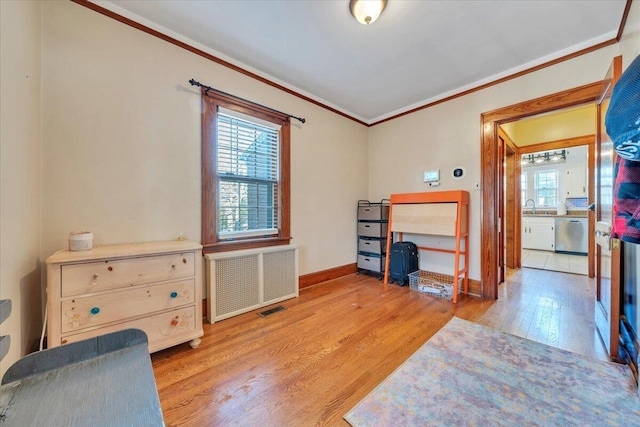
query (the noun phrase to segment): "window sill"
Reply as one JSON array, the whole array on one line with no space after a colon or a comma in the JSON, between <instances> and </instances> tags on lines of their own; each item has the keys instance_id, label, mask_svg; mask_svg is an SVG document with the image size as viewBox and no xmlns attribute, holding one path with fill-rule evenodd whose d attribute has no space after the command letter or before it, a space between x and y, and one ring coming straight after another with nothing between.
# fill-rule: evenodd
<instances>
[{"instance_id":1,"label":"window sill","mask_svg":"<svg viewBox=\"0 0 640 427\"><path fill-rule=\"evenodd\" d=\"M268 247L272 246L285 245L290 243L291 237L273 237L269 238L246 240L228 241L209 244L203 244L203 254L209 253L222 252L246 249L251 249L263 247Z\"/></svg>"}]
</instances>

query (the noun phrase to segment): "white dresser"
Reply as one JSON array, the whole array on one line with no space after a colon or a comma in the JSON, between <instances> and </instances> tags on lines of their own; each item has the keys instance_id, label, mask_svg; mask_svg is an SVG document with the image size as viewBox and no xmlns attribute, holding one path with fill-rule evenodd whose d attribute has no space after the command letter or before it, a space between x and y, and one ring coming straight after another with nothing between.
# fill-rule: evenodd
<instances>
[{"instance_id":1,"label":"white dresser","mask_svg":"<svg viewBox=\"0 0 640 427\"><path fill-rule=\"evenodd\" d=\"M147 334L151 353L189 340L192 348L198 347L202 333L202 246L198 243L187 241L168 241L129 244L98 246L86 251L58 250L46 260L47 266L48 348L53 347L128 328L141 329Z\"/></svg>"}]
</instances>

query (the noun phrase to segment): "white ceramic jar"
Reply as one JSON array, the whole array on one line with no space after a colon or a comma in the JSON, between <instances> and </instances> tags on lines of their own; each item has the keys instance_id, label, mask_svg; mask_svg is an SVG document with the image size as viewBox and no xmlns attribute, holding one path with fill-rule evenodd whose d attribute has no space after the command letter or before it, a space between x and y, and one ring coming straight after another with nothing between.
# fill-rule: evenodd
<instances>
[{"instance_id":1,"label":"white ceramic jar","mask_svg":"<svg viewBox=\"0 0 640 427\"><path fill-rule=\"evenodd\" d=\"M70 251L77 251L88 250L92 249L93 245L93 236L92 232L84 231L80 231L76 232L72 232L70 233L68 242Z\"/></svg>"}]
</instances>

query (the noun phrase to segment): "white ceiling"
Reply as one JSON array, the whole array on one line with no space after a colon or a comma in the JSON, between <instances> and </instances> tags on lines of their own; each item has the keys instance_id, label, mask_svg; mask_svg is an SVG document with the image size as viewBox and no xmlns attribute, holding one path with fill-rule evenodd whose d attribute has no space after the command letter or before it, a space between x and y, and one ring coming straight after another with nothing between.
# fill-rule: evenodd
<instances>
[{"instance_id":1,"label":"white ceiling","mask_svg":"<svg viewBox=\"0 0 640 427\"><path fill-rule=\"evenodd\" d=\"M350 14L348 0L251 0L238 1L115 0L94 2L108 9L202 49L367 123L372 123L419 106L614 38L618 32L626 0L595 0L541 1L516 0L448 1L390 0L378 21L368 26L361 25ZM202 81L216 88L216 81Z\"/></svg>"}]
</instances>

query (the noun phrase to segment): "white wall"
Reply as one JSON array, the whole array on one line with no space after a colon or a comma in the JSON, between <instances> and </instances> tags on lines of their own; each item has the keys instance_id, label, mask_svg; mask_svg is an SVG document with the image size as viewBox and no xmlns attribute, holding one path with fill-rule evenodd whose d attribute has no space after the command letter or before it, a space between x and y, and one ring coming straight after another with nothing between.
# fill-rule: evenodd
<instances>
[{"instance_id":1,"label":"white wall","mask_svg":"<svg viewBox=\"0 0 640 427\"><path fill-rule=\"evenodd\" d=\"M623 34L620 43L620 52L623 56L623 68L626 69L630 64L640 53L640 2L634 1L631 6Z\"/></svg>"},{"instance_id":2,"label":"white wall","mask_svg":"<svg viewBox=\"0 0 640 427\"><path fill-rule=\"evenodd\" d=\"M37 343L42 322L41 303L40 235L41 231L40 211L41 187L40 169L41 161L41 135L40 126L41 86L40 82L41 24L40 2L0 1L1 26L0 89L2 93L0 111L0 168L1 199L0 234L0 299L11 299L13 308L10 318L0 325L0 335L9 335L11 340L9 353L0 363L0 377L18 357L31 351Z\"/></svg>"},{"instance_id":3,"label":"white wall","mask_svg":"<svg viewBox=\"0 0 640 427\"><path fill-rule=\"evenodd\" d=\"M174 239L182 232L187 239L200 241L200 92L187 83L190 78L239 96L308 119L305 125L292 120L292 169L291 184L292 236L300 248L300 273L305 274L355 262L356 200L367 197L367 127L342 117L71 2L43 2L43 231L42 254L44 258L65 245L70 231L83 229L94 232L94 244Z\"/></svg>"},{"instance_id":4,"label":"white wall","mask_svg":"<svg viewBox=\"0 0 640 427\"><path fill-rule=\"evenodd\" d=\"M470 278L480 280L480 264L481 194L473 186L481 178L480 159L481 138L480 119L482 113L531 99L601 80L605 74L613 57L618 54L618 44L579 57L468 95L417 112L370 128L369 137L369 198L374 199L384 198L394 193L451 190L468 190L471 196L470 217ZM426 252L421 259L421 268L442 273L452 273L453 263L450 255ZM422 172L433 169L440 169L441 186L433 188L427 187L422 178ZM467 176L459 181L451 177L451 170L458 165L466 168ZM450 246L448 239L436 239L429 245Z\"/></svg>"},{"instance_id":5,"label":"white wall","mask_svg":"<svg viewBox=\"0 0 640 427\"><path fill-rule=\"evenodd\" d=\"M480 193L472 188L480 176L480 113L601 79L619 48L627 65L640 51L640 6L634 1L621 44L599 51L369 129L70 2L0 1L1 29L1 148L0 297L13 299L14 309L11 318L0 326L0 334L11 334L12 348L0 367L0 372L36 345L41 323L41 261L57 249L65 246L69 230L88 229L95 233L96 244L171 239L182 233L189 239L200 240L200 137L198 92L186 83L189 78L308 119L307 124L292 126L292 235L300 247L300 272L304 274L355 262L355 201L368 197L375 201L398 192L427 191L421 179L424 169L441 169L442 185L438 190L465 189L471 191L471 278L479 278ZM448 175L457 164L467 167L467 177L459 182ZM436 258L443 270L451 267Z\"/></svg>"}]
</instances>

